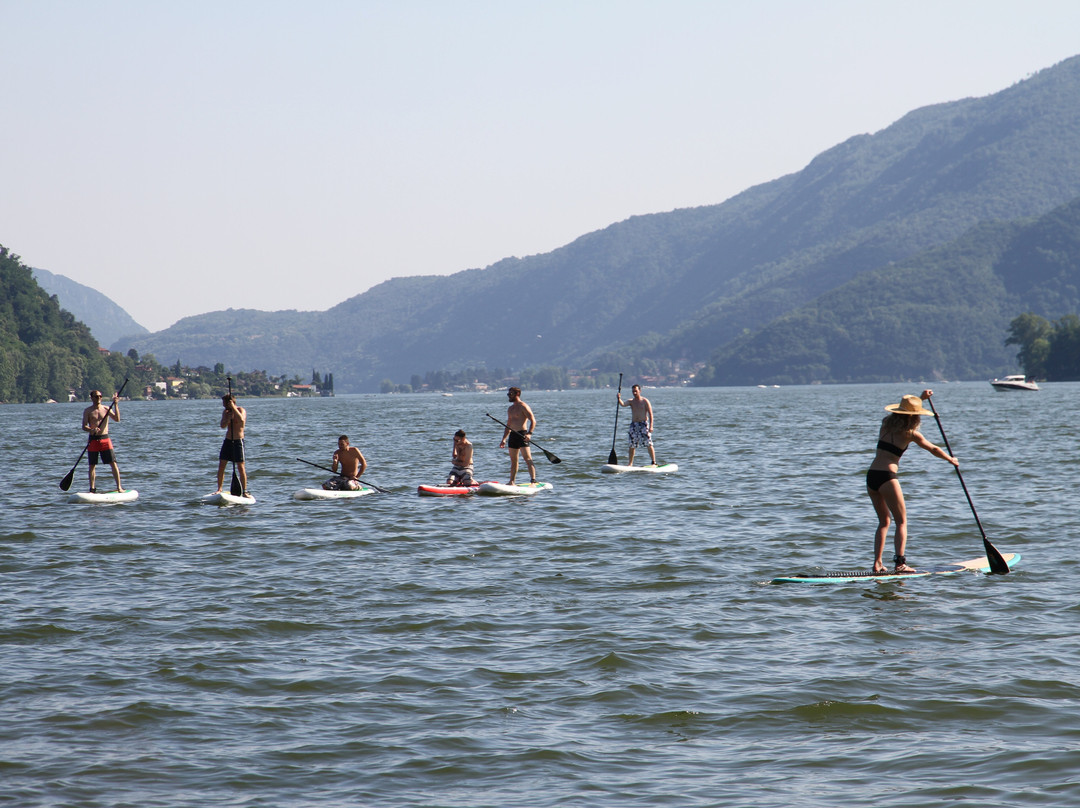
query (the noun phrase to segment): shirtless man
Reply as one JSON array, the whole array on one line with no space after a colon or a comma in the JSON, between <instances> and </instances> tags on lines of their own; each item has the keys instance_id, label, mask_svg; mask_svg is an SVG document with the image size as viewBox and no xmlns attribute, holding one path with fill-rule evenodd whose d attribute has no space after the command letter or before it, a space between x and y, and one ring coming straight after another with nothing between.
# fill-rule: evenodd
<instances>
[{"instance_id":1,"label":"shirtless man","mask_svg":"<svg viewBox=\"0 0 1080 808\"><path fill-rule=\"evenodd\" d=\"M655 451L652 441L652 433L654 429L654 422L653 411L649 400L641 396L640 385L634 384L632 388L632 400L624 402L621 398L621 394L617 393L619 406L630 406L632 413L632 420L628 431L629 445L629 454L628 465L632 466L634 461L636 447L642 445L647 446L650 456L652 465L656 465L656 458Z\"/></svg>"},{"instance_id":2,"label":"shirtless man","mask_svg":"<svg viewBox=\"0 0 1080 808\"><path fill-rule=\"evenodd\" d=\"M460 428L453 436L452 466L445 484L455 486L468 486L473 485L473 444L466 438L466 432Z\"/></svg>"},{"instance_id":3,"label":"shirtless man","mask_svg":"<svg viewBox=\"0 0 1080 808\"><path fill-rule=\"evenodd\" d=\"M228 394L222 397L223 411L219 426L227 432L219 453L219 464L217 472L217 493L222 492L225 468L230 461L235 462L244 496L248 496L248 486L243 439L246 421L246 410L237 404L234 395Z\"/></svg>"},{"instance_id":4,"label":"shirtless man","mask_svg":"<svg viewBox=\"0 0 1080 808\"><path fill-rule=\"evenodd\" d=\"M366 461L359 449L350 445L347 435L341 435L338 440L338 449L333 453L331 463L331 470L337 473L339 464L341 468L339 475L329 479L322 484L323 490L359 490L361 486L358 478L364 473L367 467Z\"/></svg>"},{"instance_id":5,"label":"shirtless man","mask_svg":"<svg viewBox=\"0 0 1080 808\"><path fill-rule=\"evenodd\" d=\"M532 410L521 398L521 390L517 387L509 387L508 396L511 403L508 408L506 429L498 448L505 448L508 443L511 463L509 485L515 485L519 459L519 453L523 456L530 474L530 481L536 483L536 471L531 455L528 436L534 431L537 422Z\"/></svg>"},{"instance_id":6,"label":"shirtless man","mask_svg":"<svg viewBox=\"0 0 1080 808\"><path fill-rule=\"evenodd\" d=\"M89 471L89 491L96 494L96 465L99 459L103 462L110 464L117 491L123 491L118 466L115 459L113 445L108 433L110 419L119 422L118 393L114 393L112 407L108 408L101 403L102 393L95 389L89 394L93 404L84 410L82 421L82 429L89 433L88 449Z\"/></svg>"}]
</instances>

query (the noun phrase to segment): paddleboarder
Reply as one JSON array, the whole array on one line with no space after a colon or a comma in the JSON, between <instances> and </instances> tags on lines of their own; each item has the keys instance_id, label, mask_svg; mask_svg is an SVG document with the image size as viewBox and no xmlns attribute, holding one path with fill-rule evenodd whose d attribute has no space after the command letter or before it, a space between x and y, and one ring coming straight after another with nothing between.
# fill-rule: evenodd
<instances>
[{"instance_id":1,"label":"paddleboarder","mask_svg":"<svg viewBox=\"0 0 1080 808\"><path fill-rule=\"evenodd\" d=\"M632 397L630 401L623 401L621 393L617 393L618 405L630 407L632 412L632 420L628 429L628 436L629 448L627 465L633 466L636 448L643 445L647 447L652 465L656 465L656 456L652 438L655 424L653 410L650 401L642 396L640 385L634 384L631 389Z\"/></svg>"},{"instance_id":2,"label":"paddleboarder","mask_svg":"<svg viewBox=\"0 0 1080 808\"><path fill-rule=\"evenodd\" d=\"M222 396L223 410L219 426L227 431L219 453L219 464L217 472L217 489L215 493L221 493L224 480L224 471L229 462L235 462L244 496L249 496L244 447L244 438L246 422L246 409L237 404L235 396L231 393Z\"/></svg>"},{"instance_id":3,"label":"paddleboarder","mask_svg":"<svg viewBox=\"0 0 1080 808\"><path fill-rule=\"evenodd\" d=\"M453 435L452 465L445 484L451 486L470 486L474 484L473 471L473 444L466 438L466 433L463 429L459 429Z\"/></svg>"},{"instance_id":4,"label":"paddleboarder","mask_svg":"<svg viewBox=\"0 0 1080 808\"><path fill-rule=\"evenodd\" d=\"M536 418L529 405L521 399L522 390L515 386L509 388L507 393L510 403L507 413L507 422L499 448L509 447L510 461L510 485L515 485L519 462L519 453L524 459L530 474L530 482L537 483L537 476L529 445L529 438L536 426Z\"/></svg>"},{"instance_id":5,"label":"paddleboarder","mask_svg":"<svg viewBox=\"0 0 1080 808\"><path fill-rule=\"evenodd\" d=\"M114 393L111 407L106 407L101 403L102 393L98 390L91 390L90 395L92 404L83 411L82 430L89 433L87 450L89 466L89 493L96 493L96 466L99 460L110 465L118 493L122 491L120 473L115 458L114 447L108 432L110 419L119 423L119 392Z\"/></svg>"},{"instance_id":6,"label":"paddleboarder","mask_svg":"<svg viewBox=\"0 0 1080 808\"><path fill-rule=\"evenodd\" d=\"M365 471L367 467L366 460L358 448L350 445L349 438L345 435L341 435L338 439L338 449L332 454L331 469L336 475L340 463L340 474L325 481L322 485L323 490L359 490L361 485L358 479Z\"/></svg>"},{"instance_id":7,"label":"paddleboarder","mask_svg":"<svg viewBox=\"0 0 1080 808\"><path fill-rule=\"evenodd\" d=\"M875 534L873 572L878 573L889 572L881 560L891 520L896 522L894 541L895 572L915 572L914 568L907 565L905 554L907 535L906 507L898 476L898 462L911 442L958 468L959 460L925 438L919 431L922 415L933 415L932 411L924 408L921 403L932 396L932 390L924 390L920 396L904 395L899 403L885 406L889 414L882 420L875 456L866 475L867 491L878 518L878 525Z\"/></svg>"}]
</instances>

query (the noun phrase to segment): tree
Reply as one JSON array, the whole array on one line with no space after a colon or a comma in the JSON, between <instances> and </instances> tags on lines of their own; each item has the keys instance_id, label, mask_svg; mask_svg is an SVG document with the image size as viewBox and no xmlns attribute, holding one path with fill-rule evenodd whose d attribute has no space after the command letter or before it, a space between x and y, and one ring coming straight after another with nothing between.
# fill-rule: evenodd
<instances>
[{"instance_id":1,"label":"tree","mask_svg":"<svg viewBox=\"0 0 1080 808\"><path fill-rule=\"evenodd\" d=\"M1012 320L1009 327L1010 336L1005 340L1005 345L1019 345L1017 357L1027 376L1038 378L1047 378L1047 362L1050 352L1050 336L1055 328L1044 318L1029 312L1020 315Z\"/></svg>"},{"instance_id":2,"label":"tree","mask_svg":"<svg viewBox=\"0 0 1080 808\"><path fill-rule=\"evenodd\" d=\"M1069 314L1057 321L1049 338L1049 347L1045 362L1046 378L1055 381L1070 381L1080 379L1080 317L1074 314Z\"/></svg>"}]
</instances>

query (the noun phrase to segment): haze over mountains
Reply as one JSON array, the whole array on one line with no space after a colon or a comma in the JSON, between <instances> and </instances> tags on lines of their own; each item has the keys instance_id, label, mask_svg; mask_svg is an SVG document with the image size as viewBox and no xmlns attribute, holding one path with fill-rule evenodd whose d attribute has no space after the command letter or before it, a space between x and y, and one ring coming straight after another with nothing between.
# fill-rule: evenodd
<instances>
[{"instance_id":1,"label":"haze over mountains","mask_svg":"<svg viewBox=\"0 0 1080 808\"><path fill-rule=\"evenodd\" d=\"M1080 59L1076 56L993 95L917 109L878 133L853 137L816 157L804 170L754 187L718 205L632 217L546 254L501 261L485 269L389 280L324 312L231 310L185 318L162 332L118 340L110 347L188 364L307 374L313 366L334 373L338 392L377 390L381 378L404 382L428 370L491 367L632 365L644 359L705 364L698 381L713 384L861 381L918 378L980 378L1015 369L1015 351L1004 347L1010 318L1029 310L1053 319L1077 310L1080 266L1074 233L1080 182ZM1027 273L1030 261L1042 261L1039 282Z\"/></svg>"},{"instance_id":2,"label":"haze over mountains","mask_svg":"<svg viewBox=\"0 0 1080 808\"><path fill-rule=\"evenodd\" d=\"M34 280L50 295L56 295L60 305L89 327L93 335L102 346L107 346L124 337L136 336L151 333L147 329L135 321L125 310L103 294L92 288L79 283L63 275L56 274L40 268L32 268Z\"/></svg>"}]
</instances>

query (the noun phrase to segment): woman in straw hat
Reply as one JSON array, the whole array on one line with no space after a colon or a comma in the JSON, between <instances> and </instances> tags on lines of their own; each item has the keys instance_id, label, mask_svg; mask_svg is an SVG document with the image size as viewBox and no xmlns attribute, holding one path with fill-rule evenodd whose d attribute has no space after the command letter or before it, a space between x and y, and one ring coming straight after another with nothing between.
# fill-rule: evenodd
<instances>
[{"instance_id":1,"label":"woman in straw hat","mask_svg":"<svg viewBox=\"0 0 1080 808\"><path fill-rule=\"evenodd\" d=\"M882 421L876 454L866 476L867 491L878 517L878 525L875 535L875 555L873 571L877 573L887 572L882 557L891 517L896 523L894 542L895 552L895 572L912 572L916 570L906 564L905 552L907 536L906 506L897 473L899 459L911 442L958 467L960 461L929 441L919 432L920 416L934 414L922 406L922 401L930 398L932 391L926 389L920 396L904 395L899 403L884 407L890 413Z\"/></svg>"}]
</instances>

